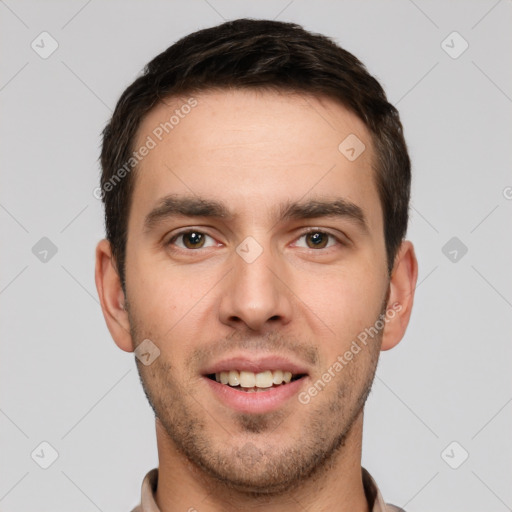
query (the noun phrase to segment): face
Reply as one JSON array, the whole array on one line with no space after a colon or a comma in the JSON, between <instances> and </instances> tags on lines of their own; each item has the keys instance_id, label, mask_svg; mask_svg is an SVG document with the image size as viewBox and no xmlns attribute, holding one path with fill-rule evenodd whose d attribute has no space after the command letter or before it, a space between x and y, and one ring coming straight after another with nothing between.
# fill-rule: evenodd
<instances>
[{"instance_id":1,"label":"face","mask_svg":"<svg viewBox=\"0 0 512 512\"><path fill-rule=\"evenodd\" d=\"M361 343L361 333L376 324L385 309L389 284L381 206L375 185L374 156L369 132L357 117L334 101L298 94L241 90L195 94L192 108L183 108L189 98L174 98L150 111L137 133L137 149L152 139L155 143L137 169L129 221L126 254L126 294L131 336L135 347L147 338L161 353L149 366L137 362L146 394L170 442L196 466L226 484L249 491L282 492L313 473L343 447L344 439L361 412L373 379L383 331ZM355 135L366 147L354 161L351 149L339 150L340 142ZM168 134L161 127L178 110L176 117ZM343 356L352 349L353 358Z\"/></svg>"}]
</instances>

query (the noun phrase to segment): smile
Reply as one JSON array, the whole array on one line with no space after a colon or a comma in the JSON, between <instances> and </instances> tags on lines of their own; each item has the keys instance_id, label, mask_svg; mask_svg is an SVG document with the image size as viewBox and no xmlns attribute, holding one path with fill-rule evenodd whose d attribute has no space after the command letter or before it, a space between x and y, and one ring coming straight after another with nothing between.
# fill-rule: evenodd
<instances>
[{"instance_id":1,"label":"smile","mask_svg":"<svg viewBox=\"0 0 512 512\"><path fill-rule=\"evenodd\" d=\"M289 371L277 370L268 370L256 373L249 371L230 370L208 375L208 378L237 390L249 393L254 392L264 392L277 387L283 386L304 376L303 374L293 374Z\"/></svg>"}]
</instances>

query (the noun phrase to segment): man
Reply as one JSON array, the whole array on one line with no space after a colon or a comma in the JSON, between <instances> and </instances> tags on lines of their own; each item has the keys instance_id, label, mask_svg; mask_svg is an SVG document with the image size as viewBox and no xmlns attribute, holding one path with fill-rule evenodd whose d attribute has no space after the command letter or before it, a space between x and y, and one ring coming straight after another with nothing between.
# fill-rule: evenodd
<instances>
[{"instance_id":1,"label":"man","mask_svg":"<svg viewBox=\"0 0 512 512\"><path fill-rule=\"evenodd\" d=\"M380 350L389 350L402 339L410 317L418 268L412 244L405 239L410 189L410 163L398 115L378 83L357 59L323 36L312 34L293 24L258 20L236 20L186 36L150 62L142 75L123 94L103 135L101 193L105 205L107 238L98 243L96 255L96 283L105 319L113 339L122 350L135 352L141 381L156 418L159 467L146 474L139 511L253 511L335 510L341 512L402 510L385 503L372 477L361 465L363 408L373 381Z\"/></svg>"}]
</instances>

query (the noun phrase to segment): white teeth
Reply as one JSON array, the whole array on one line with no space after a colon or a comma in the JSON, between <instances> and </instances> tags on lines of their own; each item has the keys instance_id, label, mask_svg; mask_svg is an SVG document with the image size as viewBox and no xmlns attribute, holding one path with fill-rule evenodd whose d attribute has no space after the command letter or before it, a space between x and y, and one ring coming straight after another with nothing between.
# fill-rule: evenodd
<instances>
[{"instance_id":1,"label":"white teeth","mask_svg":"<svg viewBox=\"0 0 512 512\"><path fill-rule=\"evenodd\" d=\"M278 370L273 372L273 384L279 385L280 384L283 382L283 372L280 370Z\"/></svg>"},{"instance_id":2,"label":"white teeth","mask_svg":"<svg viewBox=\"0 0 512 512\"><path fill-rule=\"evenodd\" d=\"M228 384L234 387L251 388L255 387L265 389L273 386L291 382L292 377L292 373L288 371L277 370L273 371L269 370L257 373L246 371L229 370L231 371L225 371L215 374L215 380L223 384Z\"/></svg>"},{"instance_id":3,"label":"white teeth","mask_svg":"<svg viewBox=\"0 0 512 512\"><path fill-rule=\"evenodd\" d=\"M260 388L268 388L272 386L273 384L273 376L271 371L265 371L257 374L256 373L255 380L255 386L259 387Z\"/></svg>"},{"instance_id":4,"label":"white teeth","mask_svg":"<svg viewBox=\"0 0 512 512\"><path fill-rule=\"evenodd\" d=\"M240 385L240 383L239 372L235 370L231 370L230 372L229 370L229 385L232 386L236 386Z\"/></svg>"},{"instance_id":5,"label":"white teeth","mask_svg":"<svg viewBox=\"0 0 512 512\"><path fill-rule=\"evenodd\" d=\"M251 388L255 386L256 384L256 377L254 373L253 372L241 371L240 374L240 386L246 388Z\"/></svg>"}]
</instances>

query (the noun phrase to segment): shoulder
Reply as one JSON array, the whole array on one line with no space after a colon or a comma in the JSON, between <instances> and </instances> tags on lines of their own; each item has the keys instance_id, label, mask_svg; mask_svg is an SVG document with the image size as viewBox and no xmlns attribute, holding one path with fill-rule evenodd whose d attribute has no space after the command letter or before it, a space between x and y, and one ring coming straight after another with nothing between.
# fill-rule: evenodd
<instances>
[{"instance_id":1,"label":"shoulder","mask_svg":"<svg viewBox=\"0 0 512 512\"><path fill-rule=\"evenodd\" d=\"M397 506L389 504L386 504L386 508L385 512L406 512L405 510Z\"/></svg>"},{"instance_id":2,"label":"shoulder","mask_svg":"<svg viewBox=\"0 0 512 512\"><path fill-rule=\"evenodd\" d=\"M375 481L369 472L362 466L362 475L365 494L370 507L371 512L407 512L403 509L394 505L386 503Z\"/></svg>"}]
</instances>

